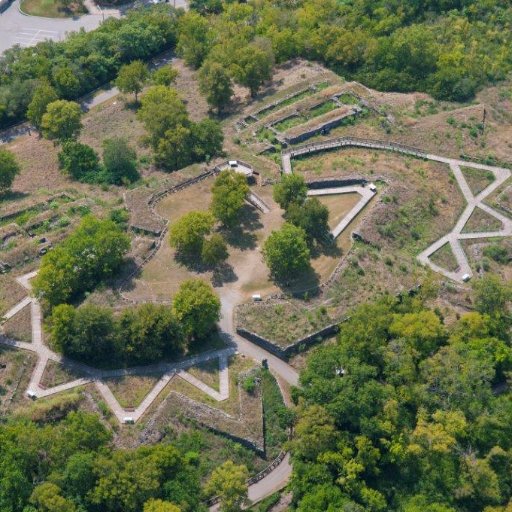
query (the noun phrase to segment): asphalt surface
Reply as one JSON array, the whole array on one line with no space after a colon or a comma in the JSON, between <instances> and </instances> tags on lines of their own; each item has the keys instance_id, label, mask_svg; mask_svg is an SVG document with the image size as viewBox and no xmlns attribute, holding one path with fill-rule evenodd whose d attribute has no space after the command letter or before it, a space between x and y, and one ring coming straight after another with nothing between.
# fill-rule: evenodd
<instances>
[{"instance_id":1,"label":"asphalt surface","mask_svg":"<svg viewBox=\"0 0 512 512\"><path fill-rule=\"evenodd\" d=\"M15 0L4 12L0 14L0 53L15 45L19 45L22 47L32 46L40 42L48 39L56 41L63 40L68 32L76 31L82 28L88 31L97 28L103 19L103 15L96 14L92 15L84 15L76 18L58 19L29 16L22 14L19 9L19 4L20 0Z\"/></svg>"},{"instance_id":2,"label":"asphalt surface","mask_svg":"<svg viewBox=\"0 0 512 512\"><path fill-rule=\"evenodd\" d=\"M17 45L24 47L33 46L39 42L46 40L60 41L64 39L67 33L82 29L89 31L98 27L103 20L111 16L120 17L123 13L118 10L103 10L95 8L95 14L88 14L73 18L45 18L25 15L19 10L20 0L15 0L4 12L0 13L0 54L12 46ZM187 0L170 0L171 5L187 8ZM151 3L146 0L142 3Z\"/></svg>"}]
</instances>

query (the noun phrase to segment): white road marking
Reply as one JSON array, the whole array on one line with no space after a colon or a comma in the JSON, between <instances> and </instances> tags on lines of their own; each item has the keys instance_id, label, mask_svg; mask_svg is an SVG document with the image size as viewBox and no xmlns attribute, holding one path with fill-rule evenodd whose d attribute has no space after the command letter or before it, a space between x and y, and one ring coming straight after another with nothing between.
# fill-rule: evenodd
<instances>
[{"instance_id":1,"label":"white road marking","mask_svg":"<svg viewBox=\"0 0 512 512\"><path fill-rule=\"evenodd\" d=\"M40 29L23 28L15 35L14 40L21 46L31 46L48 39L59 39L59 32L55 31Z\"/></svg>"}]
</instances>

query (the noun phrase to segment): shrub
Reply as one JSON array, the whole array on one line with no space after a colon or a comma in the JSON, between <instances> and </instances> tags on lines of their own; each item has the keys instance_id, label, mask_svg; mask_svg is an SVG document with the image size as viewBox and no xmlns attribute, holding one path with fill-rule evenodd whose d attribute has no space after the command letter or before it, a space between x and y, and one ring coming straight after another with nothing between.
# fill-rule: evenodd
<instances>
[{"instance_id":1,"label":"shrub","mask_svg":"<svg viewBox=\"0 0 512 512\"><path fill-rule=\"evenodd\" d=\"M72 178L82 182L91 183L96 183L101 180L101 168L98 155L90 146L74 141L65 141L58 155L59 165L60 169Z\"/></svg>"}]
</instances>

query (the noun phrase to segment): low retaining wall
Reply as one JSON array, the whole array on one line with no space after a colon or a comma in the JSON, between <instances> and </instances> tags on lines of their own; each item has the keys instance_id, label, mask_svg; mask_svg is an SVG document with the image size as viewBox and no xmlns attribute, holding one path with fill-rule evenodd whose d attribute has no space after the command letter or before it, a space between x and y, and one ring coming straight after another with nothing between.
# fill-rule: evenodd
<instances>
[{"instance_id":1,"label":"low retaining wall","mask_svg":"<svg viewBox=\"0 0 512 512\"><path fill-rule=\"evenodd\" d=\"M255 333L251 332L246 329L239 327L236 330L239 335L258 345L274 355L285 360L302 350L322 341L326 337L336 334L339 330L339 326L337 322L326 327L316 332L306 336L283 348L271 341Z\"/></svg>"},{"instance_id":2,"label":"low retaining wall","mask_svg":"<svg viewBox=\"0 0 512 512\"><path fill-rule=\"evenodd\" d=\"M317 190L319 189L330 188L345 187L359 185L364 186L369 182L364 178L359 178L343 179L331 178L329 179L309 181L308 180L307 185L309 189Z\"/></svg>"},{"instance_id":3,"label":"low retaining wall","mask_svg":"<svg viewBox=\"0 0 512 512\"><path fill-rule=\"evenodd\" d=\"M325 151L342 147L362 147L372 149L387 150L409 155L424 159L427 157L427 153L417 148L398 143L394 143L390 142L372 139L367 139L352 137L341 137L334 139L327 140L320 142L307 144L283 151L282 153L292 158L299 156L317 152Z\"/></svg>"},{"instance_id":4,"label":"low retaining wall","mask_svg":"<svg viewBox=\"0 0 512 512\"><path fill-rule=\"evenodd\" d=\"M361 110L354 109L330 120L319 124L297 135L289 135L285 136L285 139L288 144L296 144L302 142L319 134L327 134L330 130L339 126L347 119L359 115Z\"/></svg>"}]
</instances>

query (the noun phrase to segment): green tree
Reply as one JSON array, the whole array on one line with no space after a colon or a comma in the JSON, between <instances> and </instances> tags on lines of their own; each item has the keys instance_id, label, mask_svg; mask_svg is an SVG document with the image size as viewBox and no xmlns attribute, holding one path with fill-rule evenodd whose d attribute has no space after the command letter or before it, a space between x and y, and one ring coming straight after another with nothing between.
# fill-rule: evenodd
<instances>
[{"instance_id":1,"label":"green tree","mask_svg":"<svg viewBox=\"0 0 512 512\"><path fill-rule=\"evenodd\" d=\"M116 328L111 310L103 307L88 304L76 309L72 306L67 304L60 304L54 308L50 320L52 345L60 352L67 356L76 358L85 361L95 362L100 361L107 357L115 356L116 350Z\"/></svg>"},{"instance_id":2,"label":"green tree","mask_svg":"<svg viewBox=\"0 0 512 512\"><path fill-rule=\"evenodd\" d=\"M269 268L272 275L277 280L286 282L296 277L301 273L307 271L310 266L310 252L306 240L306 235L303 229L297 227L286 222L281 229L277 231L273 231L264 244L263 252L266 264Z\"/></svg>"},{"instance_id":3,"label":"green tree","mask_svg":"<svg viewBox=\"0 0 512 512\"><path fill-rule=\"evenodd\" d=\"M481 279L474 281L473 286L475 297L475 306L478 312L492 316L500 316L505 315L507 303L511 301L512 297L512 291L510 285L506 283L497 275L486 275Z\"/></svg>"},{"instance_id":4,"label":"green tree","mask_svg":"<svg viewBox=\"0 0 512 512\"><path fill-rule=\"evenodd\" d=\"M210 44L210 24L208 20L197 13L193 11L189 11L179 19L179 37L177 47L177 51L183 58L188 65L195 68L199 68L207 54Z\"/></svg>"},{"instance_id":5,"label":"green tree","mask_svg":"<svg viewBox=\"0 0 512 512\"><path fill-rule=\"evenodd\" d=\"M81 83L76 71L69 66L66 65L62 66L58 66L53 69L53 82L60 98L69 99L75 98L79 96L81 91Z\"/></svg>"},{"instance_id":6,"label":"green tree","mask_svg":"<svg viewBox=\"0 0 512 512\"><path fill-rule=\"evenodd\" d=\"M207 161L216 156L222 154L222 150L224 137L221 126L218 122L206 118L199 122L190 124L192 149L192 159L195 161Z\"/></svg>"},{"instance_id":7,"label":"green tree","mask_svg":"<svg viewBox=\"0 0 512 512\"><path fill-rule=\"evenodd\" d=\"M190 338L197 339L203 338L216 328L216 324L220 318L220 301L210 285L200 279L192 279L182 283L178 291L173 300L173 310L176 317L180 322L186 335Z\"/></svg>"},{"instance_id":8,"label":"green tree","mask_svg":"<svg viewBox=\"0 0 512 512\"><path fill-rule=\"evenodd\" d=\"M133 308L126 308L119 317L119 331L118 336L124 359L135 363L154 362L165 356L171 356L175 357L183 353L185 345L180 326L174 316L170 307L149 303Z\"/></svg>"},{"instance_id":9,"label":"green tree","mask_svg":"<svg viewBox=\"0 0 512 512\"><path fill-rule=\"evenodd\" d=\"M202 249L205 237L212 229L214 224L214 220L212 216L209 212L193 211L184 215L173 224L170 229L169 240L170 244L179 252L192 256L201 254Z\"/></svg>"},{"instance_id":10,"label":"green tree","mask_svg":"<svg viewBox=\"0 0 512 512\"><path fill-rule=\"evenodd\" d=\"M242 465L235 465L232 461L228 460L214 470L206 486L205 490L208 494L220 496L221 512L240 512L246 502L248 495L248 486L247 482L248 476L248 471L246 467Z\"/></svg>"},{"instance_id":11,"label":"green tree","mask_svg":"<svg viewBox=\"0 0 512 512\"><path fill-rule=\"evenodd\" d=\"M15 155L11 151L4 149L0 148L0 194L3 194L8 191L11 187L14 180L16 176L20 171L20 167L17 161Z\"/></svg>"},{"instance_id":12,"label":"green tree","mask_svg":"<svg viewBox=\"0 0 512 512\"><path fill-rule=\"evenodd\" d=\"M290 204L294 203L301 205L306 201L307 195L307 186L302 176L295 174L283 174L280 182L274 186L273 193L273 198L283 210L288 210Z\"/></svg>"},{"instance_id":13,"label":"green tree","mask_svg":"<svg viewBox=\"0 0 512 512\"><path fill-rule=\"evenodd\" d=\"M111 277L119 268L130 245L129 237L122 232L119 227L109 220L99 220L91 216L86 216L72 234L42 258L39 273L33 282L34 292L40 298L50 307L67 302L85 292L93 289L95 285L103 279Z\"/></svg>"},{"instance_id":14,"label":"green tree","mask_svg":"<svg viewBox=\"0 0 512 512\"><path fill-rule=\"evenodd\" d=\"M144 504L143 512L181 512L181 509L177 506L170 502L168 502L158 499L151 499Z\"/></svg>"},{"instance_id":15,"label":"green tree","mask_svg":"<svg viewBox=\"0 0 512 512\"><path fill-rule=\"evenodd\" d=\"M90 146L71 140L63 142L62 148L58 155L59 165L60 169L73 178L79 181L89 183L97 183L101 178L101 168L98 155Z\"/></svg>"},{"instance_id":16,"label":"green tree","mask_svg":"<svg viewBox=\"0 0 512 512\"><path fill-rule=\"evenodd\" d=\"M154 85L159 85L169 87L174 83L179 75L179 73L171 64L167 64L155 70L152 74L152 81Z\"/></svg>"},{"instance_id":17,"label":"green tree","mask_svg":"<svg viewBox=\"0 0 512 512\"><path fill-rule=\"evenodd\" d=\"M178 125L185 125L189 122L186 108L175 89L160 85L149 88L141 98L141 106L137 114L138 118L142 121L149 135L149 139L154 149L157 148L161 139L165 138L167 131L175 129Z\"/></svg>"},{"instance_id":18,"label":"green tree","mask_svg":"<svg viewBox=\"0 0 512 512\"><path fill-rule=\"evenodd\" d=\"M55 140L62 143L66 140L75 139L79 134L82 128L81 117L82 112L80 106L75 102L63 100L58 100L49 104L46 112L42 117L41 124L41 128L43 136L51 140Z\"/></svg>"},{"instance_id":19,"label":"green tree","mask_svg":"<svg viewBox=\"0 0 512 512\"><path fill-rule=\"evenodd\" d=\"M205 97L210 107L215 108L220 113L224 110L229 103L233 94L233 90L229 73L223 65L219 63L210 61L206 61L201 68L199 74L199 84L201 92Z\"/></svg>"},{"instance_id":20,"label":"green tree","mask_svg":"<svg viewBox=\"0 0 512 512\"><path fill-rule=\"evenodd\" d=\"M36 506L38 511L43 512L73 512L77 510L75 505L61 495L61 489L56 485L49 482L45 482L36 487L31 495L30 502Z\"/></svg>"},{"instance_id":21,"label":"green tree","mask_svg":"<svg viewBox=\"0 0 512 512\"><path fill-rule=\"evenodd\" d=\"M56 90L48 83L43 81L35 90L27 110L27 118L37 129L41 128L42 119L47 110L48 105L59 99Z\"/></svg>"},{"instance_id":22,"label":"green tree","mask_svg":"<svg viewBox=\"0 0 512 512\"><path fill-rule=\"evenodd\" d=\"M102 142L103 151L104 176L107 182L118 185L133 182L139 178L139 174L137 170L137 156L135 150L130 146L125 138L117 137L106 139Z\"/></svg>"},{"instance_id":23,"label":"green tree","mask_svg":"<svg viewBox=\"0 0 512 512\"><path fill-rule=\"evenodd\" d=\"M249 87L251 97L255 97L259 89L263 83L271 78L274 61L273 55L271 51L267 51L254 44L243 46L237 53L232 72L236 82L243 86Z\"/></svg>"},{"instance_id":24,"label":"green tree","mask_svg":"<svg viewBox=\"0 0 512 512\"><path fill-rule=\"evenodd\" d=\"M190 164L192 160L192 137L190 129L182 125L177 126L165 132L164 136L159 140L157 148L155 150L155 161L159 166L169 170L178 170Z\"/></svg>"},{"instance_id":25,"label":"green tree","mask_svg":"<svg viewBox=\"0 0 512 512\"><path fill-rule=\"evenodd\" d=\"M130 63L123 66L120 69L115 83L121 92L126 93L134 93L136 103L138 100L138 95L142 90L149 77L149 72L146 64L139 60L135 60Z\"/></svg>"},{"instance_id":26,"label":"green tree","mask_svg":"<svg viewBox=\"0 0 512 512\"><path fill-rule=\"evenodd\" d=\"M229 254L228 253L227 245L222 235L215 233L204 241L201 253L201 260L207 265L211 267L217 267L228 258Z\"/></svg>"},{"instance_id":27,"label":"green tree","mask_svg":"<svg viewBox=\"0 0 512 512\"><path fill-rule=\"evenodd\" d=\"M245 175L229 170L224 170L217 177L212 187L212 203L211 207L213 215L226 226L232 226L236 224L239 219L241 211L245 203L245 198L249 192L249 188Z\"/></svg>"},{"instance_id":28,"label":"green tree","mask_svg":"<svg viewBox=\"0 0 512 512\"><path fill-rule=\"evenodd\" d=\"M288 205L288 209L285 216L287 221L304 230L309 240L316 240L320 241L324 239L329 232L329 227L328 223L329 215L329 209L319 201L318 198L309 198L302 204L293 202Z\"/></svg>"}]
</instances>

